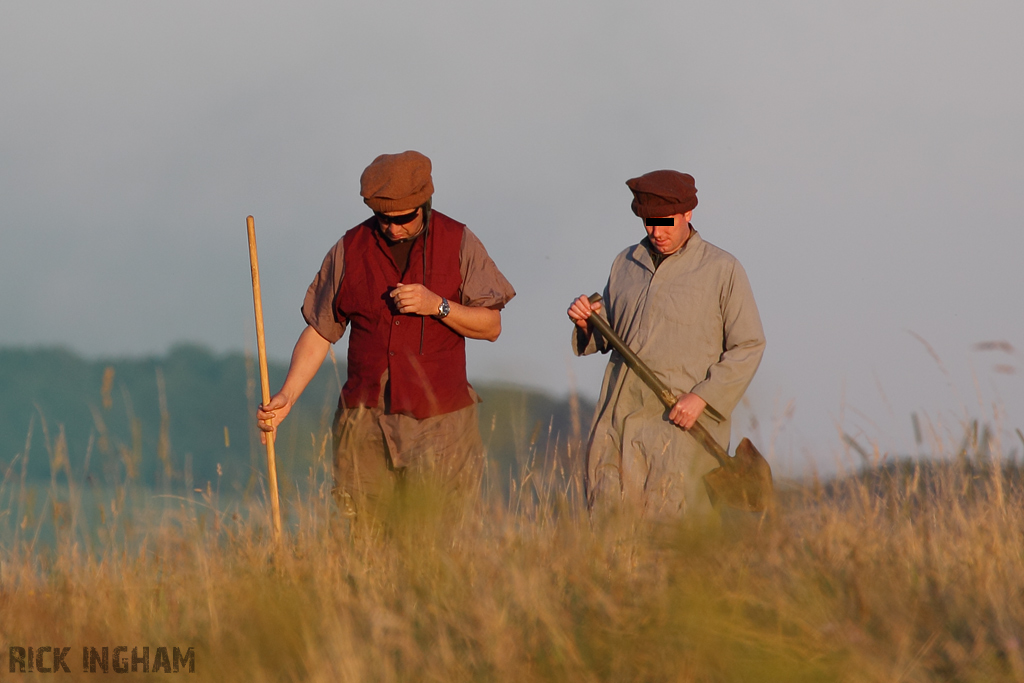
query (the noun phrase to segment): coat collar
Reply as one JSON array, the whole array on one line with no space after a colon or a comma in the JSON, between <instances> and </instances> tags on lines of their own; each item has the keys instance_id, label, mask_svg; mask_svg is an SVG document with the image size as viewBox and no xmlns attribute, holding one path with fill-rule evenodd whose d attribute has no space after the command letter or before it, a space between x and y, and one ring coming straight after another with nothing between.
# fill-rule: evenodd
<instances>
[{"instance_id":1,"label":"coat collar","mask_svg":"<svg viewBox=\"0 0 1024 683\"><path fill-rule=\"evenodd\" d=\"M666 257L662 264L682 262L697 252L703 241L698 231L691 225L691 234L681 249ZM650 252L652 248L648 237L644 237L633 249L632 254L634 260L648 269L652 273L656 272Z\"/></svg>"}]
</instances>

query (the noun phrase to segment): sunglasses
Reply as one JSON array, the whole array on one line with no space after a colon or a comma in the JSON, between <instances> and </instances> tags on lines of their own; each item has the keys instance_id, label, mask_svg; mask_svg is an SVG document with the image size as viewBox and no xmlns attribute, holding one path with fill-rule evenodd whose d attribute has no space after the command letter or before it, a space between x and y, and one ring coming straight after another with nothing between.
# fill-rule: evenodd
<instances>
[{"instance_id":1,"label":"sunglasses","mask_svg":"<svg viewBox=\"0 0 1024 683\"><path fill-rule=\"evenodd\" d=\"M386 225L390 224L403 225L407 224L413 221L419 213L419 208L410 213L394 216L389 216L383 213L374 211L374 214L381 225Z\"/></svg>"}]
</instances>

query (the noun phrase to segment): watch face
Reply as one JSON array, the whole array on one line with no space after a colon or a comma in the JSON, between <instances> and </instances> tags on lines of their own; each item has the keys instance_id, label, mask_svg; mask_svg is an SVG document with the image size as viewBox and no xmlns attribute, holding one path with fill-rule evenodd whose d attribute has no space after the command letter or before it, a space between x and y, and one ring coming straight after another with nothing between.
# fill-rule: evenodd
<instances>
[{"instance_id":1,"label":"watch face","mask_svg":"<svg viewBox=\"0 0 1024 683\"><path fill-rule=\"evenodd\" d=\"M442 318L447 316L450 312L450 305L447 299L442 298L442 302L439 306L439 314Z\"/></svg>"}]
</instances>

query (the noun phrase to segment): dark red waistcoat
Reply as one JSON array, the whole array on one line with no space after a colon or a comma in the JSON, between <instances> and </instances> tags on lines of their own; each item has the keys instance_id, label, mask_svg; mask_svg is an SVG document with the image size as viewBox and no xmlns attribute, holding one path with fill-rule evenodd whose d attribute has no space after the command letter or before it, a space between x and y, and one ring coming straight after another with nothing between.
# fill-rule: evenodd
<instances>
[{"instance_id":1,"label":"dark red waistcoat","mask_svg":"<svg viewBox=\"0 0 1024 683\"><path fill-rule=\"evenodd\" d=\"M416 240L409 254L406 272L401 274L373 217L344 235L344 275L334 304L338 316L348 320L350 335L348 350L348 378L342 390L342 401L346 407L377 407L382 374L387 370L390 384L390 412L407 414L419 419L454 411L473 404L466 375L465 338L435 318L398 313L389 294L399 281L405 284L420 283L433 292L459 304L461 287L460 252L465 226L436 211L432 211L428 230Z\"/></svg>"}]
</instances>

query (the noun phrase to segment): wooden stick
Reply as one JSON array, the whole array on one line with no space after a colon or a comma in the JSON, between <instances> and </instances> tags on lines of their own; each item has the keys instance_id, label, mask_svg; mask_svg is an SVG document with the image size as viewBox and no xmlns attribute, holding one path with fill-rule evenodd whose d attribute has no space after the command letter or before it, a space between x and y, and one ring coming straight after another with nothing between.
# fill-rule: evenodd
<instances>
[{"instance_id":1,"label":"wooden stick","mask_svg":"<svg viewBox=\"0 0 1024 683\"><path fill-rule=\"evenodd\" d=\"M249 215L247 219L248 238L256 327L262 399L263 406L270 402L270 392L266 352L257 249L253 216ZM265 432L267 457L268 475L275 542L280 542L281 534L281 523L274 441L275 432Z\"/></svg>"}]
</instances>

